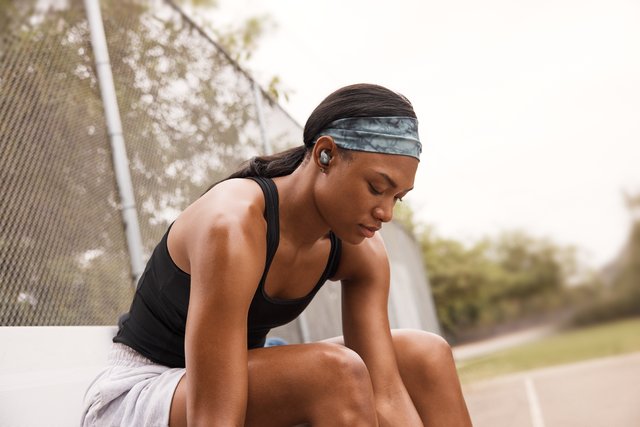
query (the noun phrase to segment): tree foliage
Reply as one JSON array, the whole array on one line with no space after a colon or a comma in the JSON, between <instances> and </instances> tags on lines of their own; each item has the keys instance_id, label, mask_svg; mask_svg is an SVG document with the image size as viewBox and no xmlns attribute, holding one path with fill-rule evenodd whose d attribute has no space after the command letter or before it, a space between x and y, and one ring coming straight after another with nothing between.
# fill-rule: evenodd
<instances>
[{"instance_id":1,"label":"tree foliage","mask_svg":"<svg viewBox=\"0 0 640 427\"><path fill-rule=\"evenodd\" d=\"M459 337L471 331L489 328L529 316L535 316L558 307L565 299L564 290L574 262L573 249L561 247L547 240L533 237L521 231L504 233L494 238L489 238L467 245L453 239L438 237L433 230L425 230L420 237L424 260L441 324L445 332L452 338Z\"/></svg>"},{"instance_id":2,"label":"tree foliage","mask_svg":"<svg viewBox=\"0 0 640 427\"><path fill-rule=\"evenodd\" d=\"M640 193L625 194L632 224L627 242L617 259L600 273L590 271L578 263L575 248L560 246L549 240L534 237L523 231L509 231L468 244L449 238L440 237L433 229L414 222L411 210L406 206L399 210L400 221L410 230L415 230L421 245L426 268L436 305L437 315L446 334L454 340L479 331L487 331L508 323L538 316L547 312L560 311L571 314L573 324L585 324L610 320L640 314Z\"/></svg>"},{"instance_id":3,"label":"tree foliage","mask_svg":"<svg viewBox=\"0 0 640 427\"><path fill-rule=\"evenodd\" d=\"M230 24L221 24L216 18L220 9L217 0L182 0L177 3L189 11L189 15L195 19L197 23L208 30L219 45L228 53L231 58L245 69L250 70L249 62L264 36L274 30L277 25L269 14L252 15L243 20L235 21ZM263 82L268 94L276 101L282 99L288 100L291 93L290 89L286 88L283 82L278 75L272 75Z\"/></svg>"},{"instance_id":4,"label":"tree foliage","mask_svg":"<svg viewBox=\"0 0 640 427\"><path fill-rule=\"evenodd\" d=\"M575 315L573 320L575 324L581 325L640 315L640 192L624 195L630 213L631 225L627 242L617 258L603 270L602 284L590 290L591 296Z\"/></svg>"},{"instance_id":5,"label":"tree foliage","mask_svg":"<svg viewBox=\"0 0 640 427\"><path fill-rule=\"evenodd\" d=\"M101 300L102 308L91 320L100 322L102 312L115 316L114 307L123 307L122 295L130 295L127 264L116 201L110 155L103 144L105 132L104 119L88 44L88 30L82 9L42 2L3 1L0 13L0 101L0 179L3 195L0 201L0 317L1 325L75 324L90 300ZM97 274L82 261L90 250L104 255L95 262L109 267L104 275ZM113 286L110 281L121 282L125 286Z\"/></svg>"},{"instance_id":6,"label":"tree foliage","mask_svg":"<svg viewBox=\"0 0 640 427\"><path fill-rule=\"evenodd\" d=\"M0 208L0 325L112 323L129 304L132 291L120 213L120 205L86 17L80 2L0 0L0 180L3 192ZM171 220L211 183L223 177L242 160L261 150L251 81L194 27L166 4L137 0L101 1L103 17L145 248L149 253ZM245 49L256 45L246 42Z\"/></svg>"},{"instance_id":7,"label":"tree foliage","mask_svg":"<svg viewBox=\"0 0 640 427\"><path fill-rule=\"evenodd\" d=\"M452 339L459 339L472 332L486 330L528 317L537 316L563 306L569 299L567 284L578 268L574 248L560 246L547 239L536 238L522 231L506 231L495 237L488 237L470 244L465 244L455 239L438 236L433 228L416 222L409 204L396 207L394 218L409 231L415 234L420 244L427 273L435 302L438 318L445 333Z\"/></svg>"}]
</instances>

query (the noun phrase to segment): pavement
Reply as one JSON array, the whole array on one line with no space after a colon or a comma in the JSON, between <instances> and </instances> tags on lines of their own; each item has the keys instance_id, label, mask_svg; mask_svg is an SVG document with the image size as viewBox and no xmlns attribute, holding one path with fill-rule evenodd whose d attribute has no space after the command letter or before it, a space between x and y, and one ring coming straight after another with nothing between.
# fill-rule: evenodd
<instances>
[{"instance_id":1,"label":"pavement","mask_svg":"<svg viewBox=\"0 0 640 427\"><path fill-rule=\"evenodd\" d=\"M640 427L640 352L552 367L510 375L486 381L464 385L463 391L475 427Z\"/></svg>"}]
</instances>

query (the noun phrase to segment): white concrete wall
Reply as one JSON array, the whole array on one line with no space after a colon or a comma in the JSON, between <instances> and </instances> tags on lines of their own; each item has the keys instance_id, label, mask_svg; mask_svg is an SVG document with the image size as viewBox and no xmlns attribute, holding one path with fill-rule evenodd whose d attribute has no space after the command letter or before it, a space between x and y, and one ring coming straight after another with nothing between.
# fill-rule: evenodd
<instances>
[{"instance_id":1,"label":"white concrete wall","mask_svg":"<svg viewBox=\"0 0 640 427\"><path fill-rule=\"evenodd\" d=\"M111 341L116 332L116 326L79 326L59 327L44 326L40 327L0 327L0 426L12 427L79 426L84 394L90 383L107 364L107 356Z\"/></svg>"}]
</instances>

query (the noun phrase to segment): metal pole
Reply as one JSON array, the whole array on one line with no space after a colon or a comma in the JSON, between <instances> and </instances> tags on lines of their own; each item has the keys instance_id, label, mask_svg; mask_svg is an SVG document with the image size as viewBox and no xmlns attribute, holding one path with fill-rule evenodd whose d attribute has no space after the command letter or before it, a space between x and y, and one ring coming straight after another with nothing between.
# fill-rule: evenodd
<instances>
[{"instance_id":1,"label":"metal pole","mask_svg":"<svg viewBox=\"0 0 640 427\"><path fill-rule=\"evenodd\" d=\"M130 260L132 280L135 286L145 267L142 242L135 203L133 188L120 117L103 24L100 7L99 0L84 0L91 37L91 41L94 54L98 79L103 102L108 133L111 146L115 175L121 201L121 212Z\"/></svg>"},{"instance_id":2,"label":"metal pole","mask_svg":"<svg viewBox=\"0 0 640 427\"><path fill-rule=\"evenodd\" d=\"M258 85L255 81L252 81L252 86L254 94L255 103L261 139L262 141L264 154L268 155L272 154L273 151L269 141L266 135L266 127L263 113L263 109L262 98L260 89Z\"/></svg>"}]
</instances>

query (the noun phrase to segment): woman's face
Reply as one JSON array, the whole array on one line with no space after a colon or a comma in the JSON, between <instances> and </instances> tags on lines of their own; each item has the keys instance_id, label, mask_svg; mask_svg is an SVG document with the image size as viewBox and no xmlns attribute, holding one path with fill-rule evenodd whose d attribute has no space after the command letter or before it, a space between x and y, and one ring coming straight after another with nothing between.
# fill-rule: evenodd
<instances>
[{"instance_id":1,"label":"woman's face","mask_svg":"<svg viewBox=\"0 0 640 427\"><path fill-rule=\"evenodd\" d=\"M412 189L419 160L412 157L389 154L350 151L348 156L337 155L332 161L325 174L320 175L317 202L321 215L338 237L347 242L357 244L373 236L383 223L392 220L394 205Z\"/></svg>"}]
</instances>

